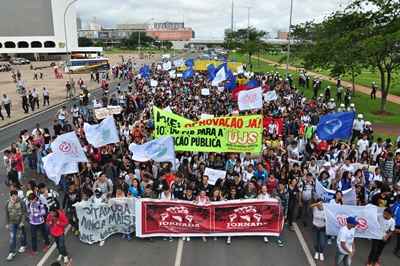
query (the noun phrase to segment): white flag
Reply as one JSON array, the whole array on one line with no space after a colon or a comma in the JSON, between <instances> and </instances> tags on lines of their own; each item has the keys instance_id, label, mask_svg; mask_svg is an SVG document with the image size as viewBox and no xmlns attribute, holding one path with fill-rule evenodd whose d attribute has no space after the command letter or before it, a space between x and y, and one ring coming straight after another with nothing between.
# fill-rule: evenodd
<instances>
[{"instance_id":1,"label":"white flag","mask_svg":"<svg viewBox=\"0 0 400 266\"><path fill-rule=\"evenodd\" d=\"M237 73L239 74L243 74L244 72L244 70L243 65L239 65L237 68Z\"/></svg>"},{"instance_id":2,"label":"white flag","mask_svg":"<svg viewBox=\"0 0 400 266\"><path fill-rule=\"evenodd\" d=\"M77 173L79 172L78 163L76 162L63 162L65 161L59 159L58 154L54 153L50 153L50 154L42 158L44 169L48 178L58 185L60 181L61 177L61 175Z\"/></svg>"},{"instance_id":3,"label":"white flag","mask_svg":"<svg viewBox=\"0 0 400 266\"><path fill-rule=\"evenodd\" d=\"M163 70L168 71L172 68L172 65L170 61L169 61L165 63L163 63Z\"/></svg>"},{"instance_id":4,"label":"white flag","mask_svg":"<svg viewBox=\"0 0 400 266\"><path fill-rule=\"evenodd\" d=\"M87 140L92 146L96 148L110 144L119 142L119 134L115 124L115 122L112 116L108 116L107 118L103 120L100 124L92 125L85 123L84 126L84 130Z\"/></svg>"},{"instance_id":5,"label":"white flag","mask_svg":"<svg viewBox=\"0 0 400 266\"><path fill-rule=\"evenodd\" d=\"M383 235L380 224L378 222L378 218L379 208L373 205L361 206L342 205L334 204L323 204L326 218L326 235L337 235L339 231L342 226L346 226L346 218L350 216L355 217L358 223L356 227L355 233L355 237L361 238L374 239L382 239Z\"/></svg>"},{"instance_id":6,"label":"white flag","mask_svg":"<svg viewBox=\"0 0 400 266\"><path fill-rule=\"evenodd\" d=\"M218 86L219 84L227 79L226 71L225 70L225 66L223 66L216 74L215 78L212 81L212 86Z\"/></svg>"},{"instance_id":7,"label":"white flag","mask_svg":"<svg viewBox=\"0 0 400 266\"><path fill-rule=\"evenodd\" d=\"M57 154L59 160L66 162L87 162L88 160L82 147L77 136L76 136L75 132L71 132L64 134L57 137L54 142L51 143L51 148L53 152Z\"/></svg>"},{"instance_id":8,"label":"white flag","mask_svg":"<svg viewBox=\"0 0 400 266\"><path fill-rule=\"evenodd\" d=\"M158 162L170 162L175 163L175 152L174 141L172 137L168 136L169 137L164 137L146 143L142 145L138 145L133 143L129 146L129 150L133 153L132 159L136 161L143 162L151 160Z\"/></svg>"},{"instance_id":9,"label":"white flag","mask_svg":"<svg viewBox=\"0 0 400 266\"><path fill-rule=\"evenodd\" d=\"M178 59L173 62L175 67L177 67L177 68L183 65L184 65L185 61L182 59Z\"/></svg>"},{"instance_id":10,"label":"white flag","mask_svg":"<svg viewBox=\"0 0 400 266\"><path fill-rule=\"evenodd\" d=\"M240 91L238 97L238 102L239 110L244 111L242 110L260 109L262 108L263 100L262 89L263 88L260 87L250 90Z\"/></svg>"},{"instance_id":11,"label":"white flag","mask_svg":"<svg viewBox=\"0 0 400 266\"><path fill-rule=\"evenodd\" d=\"M278 96L275 90L271 90L264 94L264 101L268 102L277 100L278 98Z\"/></svg>"},{"instance_id":12,"label":"white flag","mask_svg":"<svg viewBox=\"0 0 400 266\"><path fill-rule=\"evenodd\" d=\"M336 191L327 189L323 186L319 180L316 180L315 193L316 191L316 197L321 199L324 202L328 202L332 199L333 199L336 193ZM343 199L343 204L348 205L356 205L356 194L354 189L352 188L342 191Z\"/></svg>"}]
</instances>

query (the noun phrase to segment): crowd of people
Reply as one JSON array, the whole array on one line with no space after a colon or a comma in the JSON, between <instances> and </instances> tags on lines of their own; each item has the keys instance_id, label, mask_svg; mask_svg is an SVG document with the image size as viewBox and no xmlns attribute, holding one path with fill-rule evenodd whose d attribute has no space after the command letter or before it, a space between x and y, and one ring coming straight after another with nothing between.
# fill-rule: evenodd
<instances>
[{"instance_id":1,"label":"crowd of people","mask_svg":"<svg viewBox=\"0 0 400 266\"><path fill-rule=\"evenodd\" d=\"M50 242L49 234L56 240L60 260L69 261L63 236L65 226L71 223L73 234L80 235L76 213L73 205L77 202L96 198L127 197L204 202L243 199L278 199L282 204L288 229L294 231L293 224L297 219L304 226L312 226L316 236L315 249L315 260L324 260L325 245L334 239L325 235L325 217L321 200L315 193L315 185L318 180L325 188L337 191L331 204L343 204L342 191L352 188L356 190L356 204L361 206L369 203L386 209L380 221L386 236L381 240L373 241L367 265L377 265L382 250L391 236L397 241L394 254L400 258L400 137L395 144L389 139L375 138L371 124L359 113L354 123L352 139L339 141L322 141L314 134L320 115L340 111L341 105L336 106L334 99L315 93L314 99L306 99L290 78L286 79L277 73L255 73L250 79L254 80L266 91L275 90L279 97L276 101L264 102L262 110L239 112L237 103L229 90L221 90L211 85L206 73L195 72L194 77L186 80L172 75L155 64L151 66L151 77L142 77L134 72L134 60L130 59L113 67L112 79L129 79L127 87L118 86L116 92L106 91L103 97L95 100L100 106L121 105L123 111L115 116L120 134L120 142L99 148L92 147L84 137L83 122L98 123L96 117L76 106L71 110L61 109L50 128L39 125L32 131L22 130L18 138L4 154L4 162L7 168L10 199L7 205L7 221L10 231L10 253L7 259L11 260L19 253L25 252L27 245L25 226L30 228L32 254L38 250L37 231L41 232L46 250ZM151 112L153 106L168 109L191 120L198 120L202 113L219 116L261 114L265 117L283 118L283 129L273 122L264 128L263 148L260 154L182 152L176 154L177 161L174 169L171 163L141 162L132 161L128 147L131 143L142 144L151 140L154 123ZM79 164L79 173L63 176L57 190L48 188L44 179L45 175L42 158L50 152L50 144L58 135L75 130L90 162ZM336 264L350 265L354 249L354 228L357 224L353 217L348 217L347 226L341 229L337 238L337 249ZM217 181L215 185L210 185L204 171L206 167L227 171L226 177ZM211 95L205 96L200 93L203 88L209 88ZM284 239L277 237L278 246L284 246ZM157 80L157 86L151 88L149 80ZM356 112L356 106L349 103L347 107ZM16 243L18 234L21 242L18 250ZM225 243L230 244L233 238L228 237Z\"/></svg>"}]
</instances>

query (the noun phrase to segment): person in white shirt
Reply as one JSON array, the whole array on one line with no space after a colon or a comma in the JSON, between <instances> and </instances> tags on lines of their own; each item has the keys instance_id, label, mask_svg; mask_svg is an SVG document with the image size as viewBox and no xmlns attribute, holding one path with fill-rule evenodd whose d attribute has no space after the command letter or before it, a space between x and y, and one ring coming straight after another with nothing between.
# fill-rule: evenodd
<instances>
[{"instance_id":1,"label":"person in white shirt","mask_svg":"<svg viewBox=\"0 0 400 266\"><path fill-rule=\"evenodd\" d=\"M63 107L57 112L57 117L59 122L62 127L64 127L66 119L66 109L65 111L66 107L65 106L61 106Z\"/></svg>"},{"instance_id":2,"label":"person in white shirt","mask_svg":"<svg viewBox=\"0 0 400 266\"><path fill-rule=\"evenodd\" d=\"M360 157L361 155L364 151L368 151L369 145L368 135L364 134L362 138L363 139L358 140L357 145L358 153Z\"/></svg>"},{"instance_id":3,"label":"person in white shirt","mask_svg":"<svg viewBox=\"0 0 400 266\"><path fill-rule=\"evenodd\" d=\"M379 264L379 259L385 246L389 240L391 236L395 230L395 222L393 218L392 217L392 213L390 209L391 208L386 208L383 213L383 215L378 216L378 221L380 225L380 227L382 231L382 239L372 239L371 242L371 249L368 257L368 261L367 266L378 266Z\"/></svg>"},{"instance_id":4,"label":"person in white shirt","mask_svg":"<svg viewBox=\"0 0 400 266\"><path fill-rule=\"evenodd\" d=\"M355 248L355 243L354 238L355 232L355 228L358 224L358 223L355 217L349 216L346 220L346 225L340 228L337 237L337 248L335 262L335 266L340 266L341 264L344 266L351 266L352 262L352 258L354 254Z\"/></svg>"},{"instance_id":5,"label":"person in white shirt","mask_svg":"<svg viewBox=\"0 0 400 266\"><path fill-rule=\"evenodd\" d=\"M323 208L323 205L321 200L317 200L317 202L310 205L313 211L313 220L312 222L313 224L316 237L315 248L315 252L314 259L317 260L324 261L324 250L326 242L325 226L326 226L325 212Z\"/></svg>"},{"instance_id":6,"label":"person in white shirt","mask_svg":"<svg viewBox=\"0 0 400 266\"><path fill-rule=\"evenodd\" d=\"M357 119L354 120L353 125L353 133L351 141L352 142L356 139L358 139L361 135L364 128L365 123L363 119L363 115L362 114L358 114Z\"/></svg>"}]
</instances>

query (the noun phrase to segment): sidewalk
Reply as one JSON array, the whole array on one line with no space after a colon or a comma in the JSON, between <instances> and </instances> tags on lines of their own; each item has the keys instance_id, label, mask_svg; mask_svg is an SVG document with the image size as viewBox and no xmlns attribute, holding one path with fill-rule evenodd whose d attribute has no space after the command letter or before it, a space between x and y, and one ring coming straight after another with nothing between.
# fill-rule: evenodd
<instances>
[{"instance_id":1,"label":"sidewalk","mask_svg":"<svg viewBox=\"0 0 400 266\"><path fill-rule=\"evenodd\" d=\"M269 64L276 65L281 69L285 69L287 67L275 61L274 61L262 58L257 56L253 56L253 58L257 59ZM356 90L357 91L365 94L370 95L371 89L371 88L364 86L356 84L355 88ZM306 71L312 76L317 76L321 78L323 80L330 81L334 81L334 79L328 76L320 74L315 72L310 71ZM400 104L400 96L389 94L387 97L387 101L397 104ZM346 87L352 87L352 83L351 82L343 81L342 79L342 84ZM291 66L289 66L289 70L298 72L299 68ZM379 89L377 92L377 98L381 98L381 93Z\"/></svg>"}]
</instances>

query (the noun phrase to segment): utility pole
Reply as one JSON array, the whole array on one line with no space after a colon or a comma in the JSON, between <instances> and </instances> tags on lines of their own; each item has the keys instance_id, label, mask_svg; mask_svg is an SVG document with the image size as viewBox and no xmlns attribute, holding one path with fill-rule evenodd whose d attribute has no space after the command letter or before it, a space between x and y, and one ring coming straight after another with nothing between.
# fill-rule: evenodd
<instances>
[{"instance_id":1,"label":"utility pole","mask_svg":"<svg viewBox=\"0 0 400 266\"><path fill-rule=\"evenodd\" d=\"M290 16L289 23L288 40L288 49L287 54L286 71L286 78L288 78L289 74L290 55L291 49L291 35L292 25L293 7L293 0L289 0L291 1L290 8Z\"/></svg>"},{"instance_id":2,"label":"utility pole","mask_svg":"<svg viewBox=\"0 0 400 266\"><path fill-rule=\"evenodd\" d=\"M248 19L247 36L247 43L248 49L250 48L250 13L251 7L246 7L248 10ZM250 52L248 51L248 65L250 68L251 70L251 59Z\"/></svg>"},{"instance_id":3,"label":"utility pole","mask_svg":"<svg viewBox=\"0 0 400 266\"><path fill-rule=\"evenodd\" d=\"M232 0L231 9L231 32L235 31L234 30L234 0Z\"/></svg>"}]
</instances>

